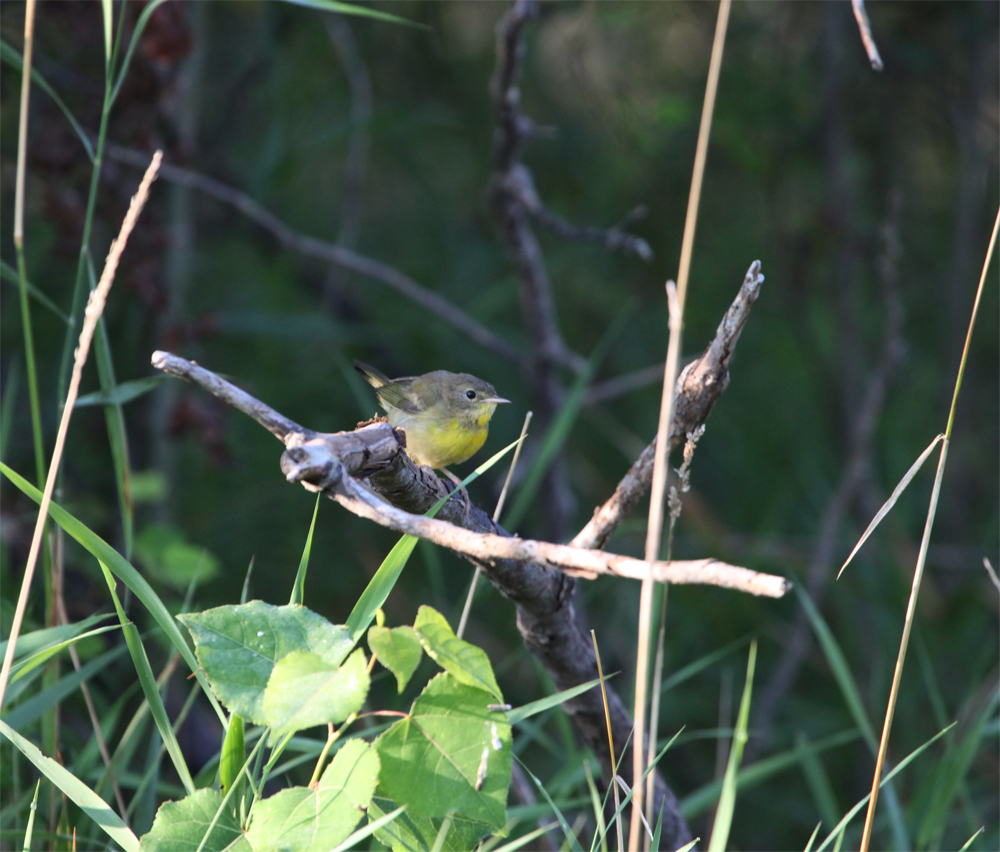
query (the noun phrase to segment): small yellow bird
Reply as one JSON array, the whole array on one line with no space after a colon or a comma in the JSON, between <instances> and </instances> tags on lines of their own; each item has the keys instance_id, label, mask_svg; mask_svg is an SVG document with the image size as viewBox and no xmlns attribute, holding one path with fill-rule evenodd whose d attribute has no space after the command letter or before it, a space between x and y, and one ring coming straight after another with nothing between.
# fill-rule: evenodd
<instances>
[{"instance_id":1,"label":"small yellow bird","mask_svg":"<svg viewBox=\"0 0 1000 852\"><path fill-rule=\"evenodd\" d=\"M509 403L507 399L499 397L491 384L469 374L438 370L419 376L390 379L373 367L355 360L355 367L373 387L391 426L406 430L407 453L414 462L445 471L448 465L464 462L481 448L487 438L489 422L498 404Z\"/></svg>"}]
</instances>

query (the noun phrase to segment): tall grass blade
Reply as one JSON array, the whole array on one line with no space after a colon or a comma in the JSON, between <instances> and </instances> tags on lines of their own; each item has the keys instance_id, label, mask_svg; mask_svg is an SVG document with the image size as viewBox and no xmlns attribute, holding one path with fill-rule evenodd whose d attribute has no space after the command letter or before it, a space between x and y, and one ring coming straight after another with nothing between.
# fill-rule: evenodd
<instances>
[{"instance_id":1,"label":"tall grass blade","mask_svg":"<svg viewBox=\"0 0 1000 852\"><path fill-rule=\"evenodd\" d=\"M25 286L30 297L40 305L48 310L64 323L69 323L69 316L51 299L42 291L35 286L30 280L25 280ZM5 261L0 260L0 279L19 287L19 276L17 271Z\"/></svg>"},{"instance_id":2,"label":"tall grass blade","mask_svg":"<svg viewBox=\"0 0 1000 852\"><path fill-rule=\"evenodd\" d=\"M155 11L165 0L152 0L143 10L136 23L124 58L114 83L106 97L105 108L108 112L116 100L124 80L135 48L151 16ZM119 46L117 38L114 51L117 55ZM110 66L114 63L109 63L109 80L112 76ZM121 15L120 21L125 17Z\"/></svg>"},{"instance_id":3,"label":"tall grass blade","mask_svg":"<svg viewBox=\"0 0 1000 852\"><path fill-rule=\"evenodd\" d=\"M302 604L304 599L304 586L312 545L321 494L317 494L314 510L307 536L307 538L294 581L290 597L289 604Z\"/></svg>"},{"instance_id":4,"label":"tall grass blade","mask_svg":"<svg viewBox=\"0 0 1000 852\"><path fill-rule=\"evenodd\" d=\"M384 815L378 819L359 829L350 835L340 844L330 851L333 852L343 852L358 848L358 844L365 839L384 826L394 821L406 810L404 805Z\"/></svg>"},{"instance_id":5,"label":"tall grass blade","mask_svg":"<svg viewBox=\"0 0 1000 852\"><path fill-rule=\"evenodd\" d=\"M131 471L124 415L120 403L112 402L104 406L104 410L115 477L123 534L124 554L126 559L131 559L134 526L133 521L133 507L131 495ZM97 323L93 340L94 353L102 392L110 393L117 385L106 324L102 320ZM97 288L97 280L92 264L88 264L92 291Z\"/></svg>"},{"instance_id":6,"label":"tall grass blade","mask_svg":"<svg viewBox=\"0 0 1000 852\"><path fill-rule=\"evenodd\" d=\"M138 852L139 842L135 835L94 791L57 762L47 757L32 743L20 735L4 721L0 720L0 732L43 774L60 790L92 819L126 852Z\"/></svg>"},{"instance_id":7,"label":"tall grass blade","mask_svg":"<svg viewBox=\"0 0 1000 852\"><path fill-rule=\"evenodd\" d=\"M833 673L849 711L873 754L877 754L878 743L864 707L860 692L845 656L829 627L801 585L797 582L795 589ZM890 820L896 847L905 849L910 847L901 807L894 786L889 784L886 788L886 795L890 810Z\"/></svg>"},{"instance_id":8,"label":"tall grass blade","mask_svg":"<svg viewBox=\"0 0 1000 852\"><path fill-rule=\"evenodd\" d=\"M751 644L748 660L745 684L732 743L727 769L723 779L722 791L716 813L709 845L709 852L724 852L727 844L735 806L737 775L748 736L747 732L757 649L757 643L755 639Z\"/></svg>"},{"instance_id":9,"label":"tall grass blade","mask_svg":"<svg viewBox=\"0 0 1000 852\"><path fill-rule=\"evenodd\" d=\"M106 390L97 391L79 397L74 407L79 408L98 405L112 405L119 406L132 401L153 390L169 377L162 374L116 384Z\"/></svg>"},{"instance_id":10,"label":"tall grass blade","mask_svg":"<svg viewBox=\"0 0 1000 852\"><path fill-rule=\"evenodd\" d=\"M386 12L336 0L284 0L291 4L333 13L366 17L382 21L430 31L430 26L399 17Z\"/></svg>"},{"instance_id":11,"label":"tall grass blade","mask_svg":"<svg viewBox=\"0 0 1000 852\"><path fill-rule=\"evenodd\" d=\"M104 575L123 630L127 646L132 657L141 687L149 705L151 713L180 779L189 795L195 791L193 780L173 731L159 692L157 683L137 629L127 617L116 592L114 579L108 567L101 562L101 568Z\"/></svg>"},{"instance_id":12,"label":"tall grass blade","mask_svg":"<svg viewBox=\"0 0 1000 852\"><path fill-rule=\"evenodd\" d=\"M897 485L888 499L879 510L857 543L847 559L838 572L838 579L845 569L868 538L883 519L893 507L935 447L944 438L944 434L939 434L916 460Z\"/></svg>"},{"instance_id":13,"label":"tall grass blade","mask_svg":"<svg viewBox=\"0 0 1000 852\"><path fill-rule=\"evenodd\" d=\"M113 5L111 0L101 0L104 38L106 67L106 74L110 68L112 52ZM121 13L124 14L124 8Z\"/></svg>"},{"instance_id":14,"label":"tall grass blade","mask_svg":"<svg viewBox=\"0 0 1000 852\"><path fill-rule=\"evenodd\" d=\"M794 748L755 762L738 773L737 780L737 790L748 789L767 780L779 773L798 765L800 757ZM723 779L707 784L682 799L680 803L680 809L683 816L690 820L705 812L718 801L722 791ZM828 736L812 744L813 749L818 753L855 741L861 735L853 729Z\"/></svg>"},{"instance_id":15,"label":"tall grass blade","mask_svg":"<svg viewBox=\"0 0 1000 852\"><path fill-rule=\"evenodd\" d=\"M517 724L525 719L558 705L600 684L600 679L595 679L546 697L507 711L508 720L511 725Z\"/></svg>"},{"instance_id":16,"label":"tall grass blade","mask_svg":"<svg viewBox=\"0 0 1000 852\"><path fill-rule=\"evenodd\" d=\"M78 689L81 684L124 654L127 648L119 646L103 653L80 668L65 675L50 686L21 703L16 707L5 712L4 717L8 724L19 730L24 730L50 708Z\"/></svg>"},{"instance_id":17,"label":"tall grass blade","mask_svg":"<svg viewBox=\"0 0 1000 852\"><path fill-rule=\"evenodd\" d=\"M31 846L35 815L37 810L38 798L41 778L36 782L36 786L30 806L29 816L22 848L22 852L30 852Z\"/></svg>"},{"instance_id":18,"label":"tall grass blade","mask_svg":"<svg viewBox=\"0 0 1000 852\"><path fill-rule=\"evenodd\" d=\"M926 811L917 835L917 844L919 848L930 849L942 848L943 837L948 825L948 817L963 782L982 745L986 723L992 716L1000 702L995 682L988 689L989 698L971 720L960 741L946 753L936 774L938 783Z\"/></svg>"},{"instance_id":19,"label":"tall grass blade","mask_svg":"<svg viewBox=\"0 0 1000 852\"><path fill-rule=\"evenodd\" d=\"M563 832L570 849L574 852L583 852L582 848L579 843L568 822L562 812L553 800L541 782L516 755L514 757L532 780L540 791L554 813Z\"/></svg>"},{"instance_id":20,"label":"tall grass blade","mask_svg":"<svg viewBox=\"0 0 1000 852\"><path fill-rule=\"evenodd\" d=\"M352 639L356 641L362 636L391 592L418 540L418 537L404 534L389 553L356 603L345 624L351 632ZM503 456L517 445L517 440L497 453L477 468L461 482L458 488L464 488L500 460ZM426 513L426 517L433 518L451 496L450 494L440 500Z\"/></svg>"},{"instance_id":21,"label":"tall grass blade","mask_svg":"<svg viewBox=\"0 0 1000 852\"><path fill-rule=\"evenodd\" d=\"M709 653L676 671L669 677L663 680L661 687L661 694L677 686L720 661L750 641L752 635L747 635L731 642L721 648Z\"/></svg>"},{"instance_id":22,"label":"tall grass blade","mask_svg":"<svg viewBox=\"0 0 1000 852\"><path fill-rule=\"evenodd\" d=\"M82 639L98 635L107 632L118 629L116 625L109 625L80 634L36 653L19 663L15 663L11 669L10 683L13 684L26 675L35 668L60 652Z\"/></svg>"},{"instance_id":23,"label":"tall grass blade","mask_svg":"<svg viewBox=\"0 0 1000 852\"><path fill-rule=\"evenodd\" d=\"M33 67L31 71L31 81L54 100L57 106L67 119L84 147L89 159L93 162L95 156L93 147L86 133L61 98L38 71ZM23 72L23 59L19 51L4 41L0 39L0 59L20 72ZM53 304L53 309L65 319L65 315Z\"/></svg>"},{"instance_id":24,"label":"tall grass blade","mask_svg":"<svg viewBox=\"0 0 1000 852\"><path fill-rule=\"evenodd\" d=\"M871 796L870 792L852 807L848 812L834 828L818 848L816 852L822 852L841 835L855 815L867 804ZM931 745L951 729L955 723L940 731L909 754L881 779L880 786L886 786L890 780Z\"/></svg>"},{"instance_id":25,"label":"tall grass blade","mask_svg":"<svg viewBox=\"0 0 1000 852\"><path fill-rule=\"evenodd\" d=\"M804 847L804 852L811 852L813 845L818 834L820 828L822 824L822 820L816 824L816 825L809 839L805 848Z\"/></svg>"},{"instance_id":26,"label":"tall grass blade","mask_svg":"<svg viewBox=\"0 0 1000 852\"><path fill-rule=\"evenodd\" d=\"M182 656L200 683L223 725L227 718L214 696L191 649L182 635L173 617L154 590L138 571L113 548L76 518L53 501L49 508L49 516L85 549L114 573L146 607L156 622L163 630L172 645ZM41 501L41 492L5 464L0 463L0 472L27 496L36 502Z\"/></svg>"},{"instance_id":27,"label":"tall grass blade","mask_svg":"<svg viewBox=\"0 0 1000 852\"><path fill-rule=\"evenodd\" d=\"M985 826L981 826L965 843L961 848L960 846L959 852L965 852L965 850L969 849L974 840L981 834L985 832Z\"/></svg>"}]
</instances>

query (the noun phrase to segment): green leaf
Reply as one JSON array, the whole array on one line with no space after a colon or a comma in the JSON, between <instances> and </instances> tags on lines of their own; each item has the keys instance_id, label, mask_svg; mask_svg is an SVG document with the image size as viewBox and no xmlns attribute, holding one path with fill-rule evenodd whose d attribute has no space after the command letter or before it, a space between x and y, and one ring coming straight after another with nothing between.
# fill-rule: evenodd
<instances>
[{"instance_id":1,"label":"green leaf","mask_svg":"<svg viewBox=\"0 0 1000 852\"><path fill-rule=\"evenodd\" d=\"M396 852L425 852L430 849L438 837L446 817L439 818L415 816L404 812L390 824L375 830L375 837ZM461 819L451 814L451 823L440 847L443 852L465 852L476 847L480 840L493 832L490 826L481 822ZM369 818L376 821L396 809L396 802L376 794L369 806Z\"/></svg>"},{"instance_id":2,"label":"green leaf","mask_svg":"<svg viewBox=\"0 0 1000 852\"><path fill-rule=\"evenodd\" d=\"M99 405L122 405L150 392L169 377L163 374L116 384L108 389L94 392L81 396L77 400L74 407L78 408Z\"/></svg>"},{"instance_id":3,"label":"green leaf","mask_svg":"<svg viewBox=\"0 0 1000 852\"><path fill-rule=\"evenodd\" d=\"M457 818L484 823L497 833L505 826L505 806L511 774L512 758L510 727L503 713L486 709L492 696L488 692L460 683L450 674L444 673L433 678L414 703L408 716L396 723L374 742L383 764L379 780L380 791L399 805L405 805L409 816L444 818L451 811Z\"/></svg>"},{"instance_id":4,"label":"green leaf","mask_svg":"<svg viewBox=\"0 0 1000 852\"><path fill-rule=\"evenodd\" d=\"M296 605L274 606L257 600L246 604L224 606L202 612L177 616L194 638L198 661L216 695L231 711L256 724L267 724L263 707L264 693L276 662L296 650L310 650L331 666L337 666L345 659L353 644L345 628L336 626L304 607Z\"/></svg>"},{"instance_id":5,"label":"green leaf","mask_svg":"<svg viewBox=\"0 0 1000 852\"><path fill-rule=\"evenodd\" d=\"M186 541L183 532L176 527L163 524L151 524L143 529L135 540L135 555L145 569L147 575L177 590L186 589L193 581L206 582L217 576L221 569L221 561L204 548Z\"/></svg>"},{"instance_id":6,"label":"green leaf","mask_svg":"<svg viewBox=\"0 0 1000 852\"><path fill-rule=\"evenodd\" d=\"M220 786L223 792L227 791L239 774L246 760L246 753L244 733L244 721L238 714L232 714L226 733L220 755L219 771L220 775Z\"/></svg>"},{"instance_id":7,"label":"green leaf","mask_svg":"<svg viewBox=\"0 0 1000 852\"><path fill-rule=\"evenodd\" d=\"M460 682L489 692L499 703L503 698L487 656L481 649L456 637L446 619L434 609L426 605L419 608L414 630L428 655Z\"/></svg>"},{"instance_id":8,"label":"green leaf","mask_svg":"<svg viewBox=\"0 0 1000 852\"><path fill-rule=\"evenodd\" d=\"M332 762L323 773L315 790L299 787L284 790L258 803L254 808L247 836L254 852L268 852L293 849L297 852L325 852L347 838L364 815L376 786L380 766L379 758L374 749L360 740L353 739L346 742L337 752Z\"/></svg>"},{"instance_id":9,"label":"green leaf","mask_svg":"<svg viewBox=\"0 0 1000 852\"><path fill-rule=\"evenodd\" d=\"M223 804L223 798L220 792L209 789L202 789L177 802L166 802L159 808L151 829L141 840L138 852L194 852L200 848L205 852L256 852L244 836L236 814L224 812L216 817ZM213 820L217 820L206 840L205 834Z\"/></svg>"},{"instance_id":10,"label":"green leaf","mask_svg":"<svg viewBox=\"0 0 1000 852\"><path fill-rule=\"evenodd\" d=\"M5 722L0 719L0 731L41 772L60 790L79 807L126 852L138 852L140 847L139 840L112 810L105 801L90 788L57 762L47 757L32 743L19 734Z\"/></svg>"},{"instance_id":11,"label":"green leaf","mask_svg":"<svg viewBox=\"0 0 1000 852\"><path fill-rule=\"evenodd\" d=\"M294 651L279 660L274 667L264 693L263 710L266 722L271 728L271 743L275 742L287 734L318 725L341 722L361 708L367 696L370 681L363 649L357 649L342 666L331 665L316 654L308 651Z\"/></svg>"},{"instance_id":12,"label":"green leaf","mask_svg":"<svg viewBox=\"0 0 1000 852\"><path fill-rule=\"evenodd\" d=\"M376 613L384 604L408 560L419 538L409 535L403 535L385 558L374 576L357 601L346 622L352 642L357 642L370 625Z\"/></svg>"},{"instance_id":13,"label":"green leaf","mask_svg":"<svg viewBox=\"0 0 1000 852\"><path fill-rule=\"evenodd\" d=\"M370 649L378 658L380 662L396 676L399 693L403 691L419 664L422 657L421 643L413 628L406 626L391 629L374 625L368 632L368 641Z\"/></svg>"}]
</instances>

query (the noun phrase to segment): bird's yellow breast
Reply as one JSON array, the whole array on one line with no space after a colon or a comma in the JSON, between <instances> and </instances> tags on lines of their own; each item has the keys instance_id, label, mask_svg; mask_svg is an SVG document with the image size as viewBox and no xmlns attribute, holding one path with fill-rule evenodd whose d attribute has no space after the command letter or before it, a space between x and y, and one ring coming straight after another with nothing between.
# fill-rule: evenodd
<instances>
[{"instance_id":1,"label":"bird's yellow breast","mask_svg":"<svg viewBox=\"0 0 1000 852\"><path fill-rule=\"evenodd\" d=\"M488 432L489 414L471 421L456 417L445 419L428 415L408 416L397 411L395 419L390 411L389 421L392 425L405 429L407 438L407 452L414 462L436 468L441 468L466 461L484 445Z\"/></svg>"}]
</instances>

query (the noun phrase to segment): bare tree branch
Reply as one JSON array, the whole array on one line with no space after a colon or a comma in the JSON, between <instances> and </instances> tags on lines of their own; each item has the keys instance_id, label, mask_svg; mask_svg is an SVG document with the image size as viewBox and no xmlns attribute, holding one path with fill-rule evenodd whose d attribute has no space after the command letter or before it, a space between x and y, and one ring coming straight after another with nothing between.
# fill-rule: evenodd
<instances>
[{"instance_id":1,"label":"bare tree branch","mask_svg":"<svg viewBox=\"0 0 1000 852\"><path fill-rule=\"evenodd\" d=\"M340 245L304 235L292 229L246 194L212 178L172 165L164 164L161 168L162 179L194 188L233 207L273 236L281 245L311 257L335 264L384 284L447 322L482 347L515 364L521 363L521 355L518 350L443 297L419 284L399 270ZM107 142L105 152L109 159L128 165L144 167L148 155Z\"/></svg>"},{"instance_id":2,"label":"bare tree branch","mask_svg":"<svg viewBox=\"0 0 1000 852\"><path fill-rule=\"evenodd\" d=\"M760 271L760 261L754 261L747 272L741 289L718 327L715 337L703 355L684 369L678 379L675 401L675 414L670 433L670 450L686 439L686 435L704 422L715 402L729 383L728 364L740 334L749 316L749 311L759 294L764 278ZM655 439L646 448L619 484L611 498L595 511L594 516L571 542L572 546L587 548L603 547L609 537L650 486L656 445Z\"/></svg>"}]
</instances>

